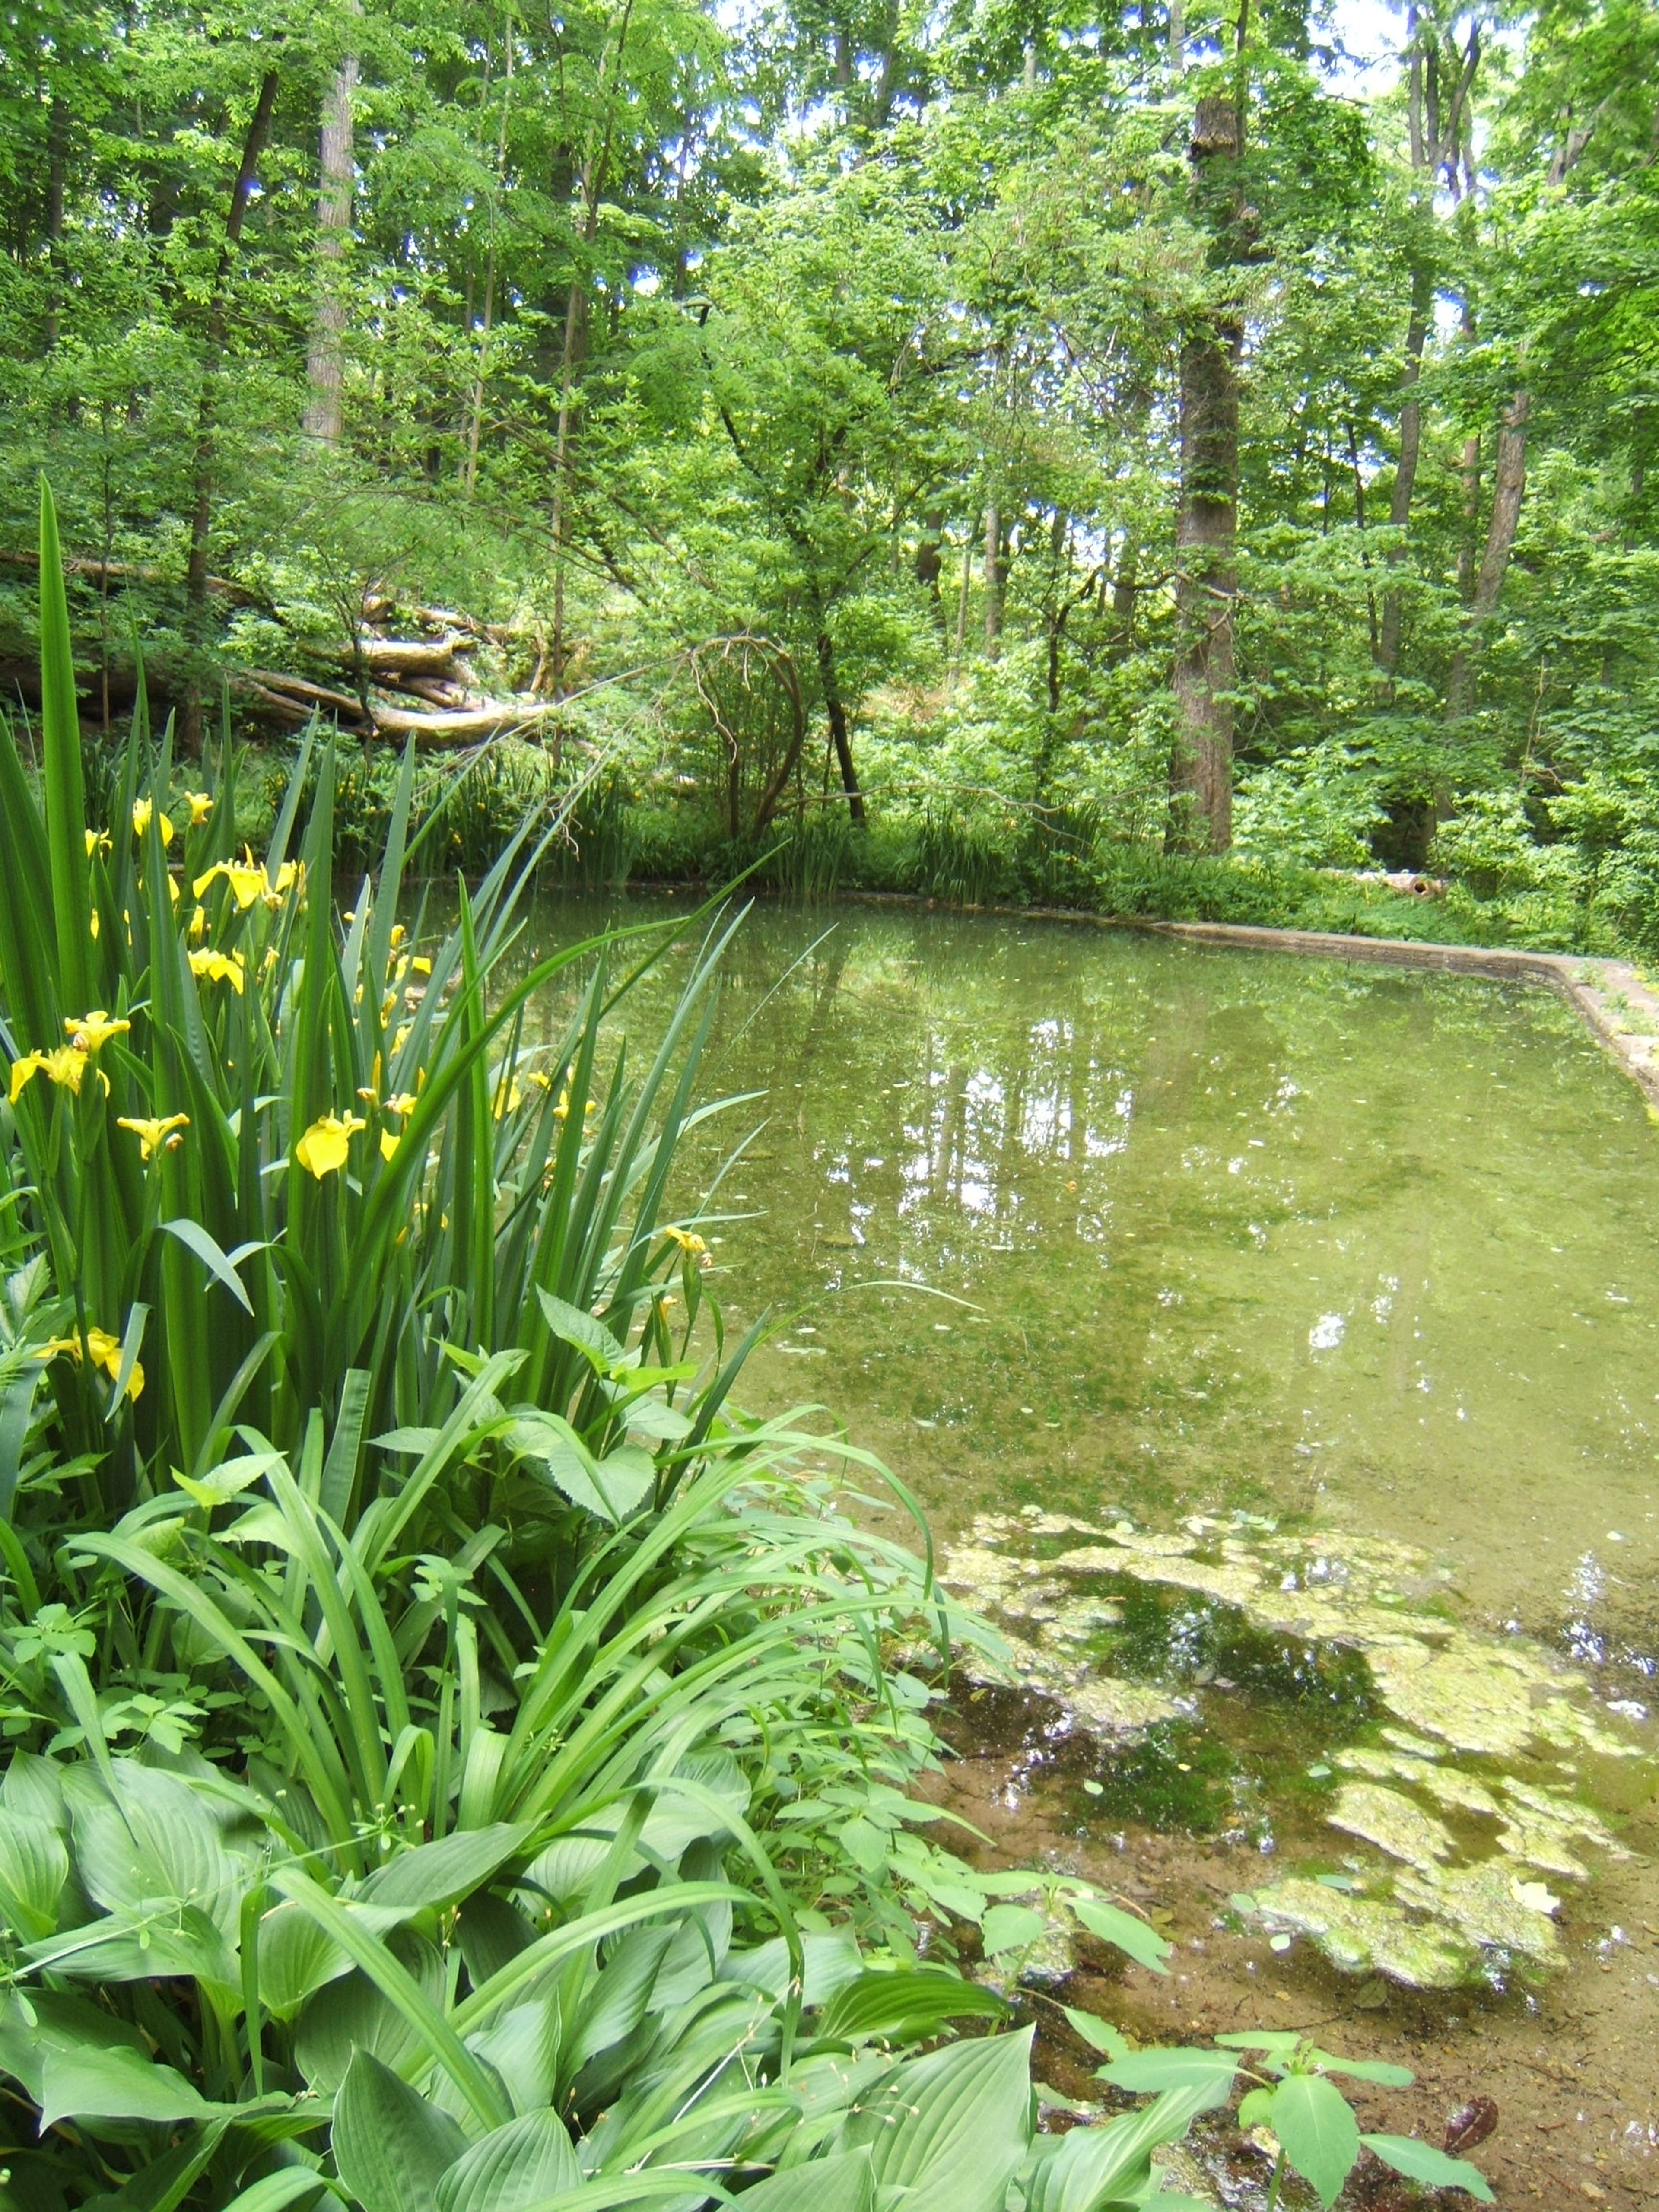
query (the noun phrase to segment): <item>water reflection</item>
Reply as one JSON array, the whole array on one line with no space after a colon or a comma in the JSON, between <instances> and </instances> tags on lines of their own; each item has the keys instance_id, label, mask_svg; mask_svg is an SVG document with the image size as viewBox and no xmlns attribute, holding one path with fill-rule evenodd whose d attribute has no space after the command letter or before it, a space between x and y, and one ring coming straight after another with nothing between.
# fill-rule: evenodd
<instances>
[{"instance_id":1,"label":"water reflection","mask_svg":"<svg viewBox=\"0 0 1659 2212\"><path fill-rule=\"evenodd\" d=\"M1471 980L1231 954L1108 933L905 914L810 919L760 910L738 939L717 1030L712 1079L721 1090L765 1091L708 1138L701 1162L761 1123L724 1196L732 1217L716 1231L740 1319L765 1304L805 1322L760 1361L750 1394L778 1403L819 1394L918 1486L947 1527L982 1506L1026 1502L1166 1523L1192 1510L1244 1506L1399 1537L1439 1551L1485 1612L1651 1650L1644 1610L1659 1550L1652 1413L1659 1394L1659 1261L1650 1199L1659 1147L1638 1098L1553 1000ZM1617 1569L1589 1596L1575 1585L1581 1554L1618 1529ZM908 1283L950 1293L967 1307L876 1285Z\"/></svg>"}]
</instances>

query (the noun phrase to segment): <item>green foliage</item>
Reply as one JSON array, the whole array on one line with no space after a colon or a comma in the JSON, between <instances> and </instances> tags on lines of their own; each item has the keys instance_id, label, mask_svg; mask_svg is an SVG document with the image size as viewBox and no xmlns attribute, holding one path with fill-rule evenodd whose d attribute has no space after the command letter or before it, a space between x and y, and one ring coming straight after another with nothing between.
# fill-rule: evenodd
<instances>
[{"instance_id":1,"label":"green foliage","mask_svg":"<svg viewBox=\"0 0 1659 2212\"><path fill-rule=\"evenodd\" d=\"M683 0L549 18L333 0L305 15L234 8L205 35L188 9L29 11L0 33L0 659L33 698L34 481L49 456L70 539L82 713L108 734L141 683L179 707L191 744L225 677L239 732L281 726L271 670L384 708L361 641L378 625L465 632L474 666L549 742L420 767L411 823L457 783L415 863L484 876L529 805L575 810L544 865L565 880L693 877L764 859L774 885L804 898L905 878L939 898L1105 903L1091 854L1126 848L1140 881L1170 839L1182 342L1221 318L1243 318L1231 716L1243 883L1204 894L1287 922L1308 904L1294 879L1262 909L1260 872L1425 866L1435 836L1459 887L1441 916L1453 934L1593 947L1654 943L1656 308L1653 29L1631 0L1537 9L1500 43L1420 10L1398 79L1356 99L1301 5L1255 10L1238 52L1200 12L1173 68L1163 20L1016 15L1000 0L926 15L792 0L731 21ZM372 752L336 763L338 857L356 868L380 850L398 779ZM1242 99L1244 153L1222 210L1183 152L1197 98ZM321 112L351 122L325 179ZM1513 502L1494 497L1501 428L1510 441Z\"/></svg>"},{"instance_id":2,"label":"green foliage","mask_svg":"<svg viewBox=\"0 0 1659 2212\"><path fill-rule=\"evenodd\" d=\"M1115 2052L1097 2072L1116 2087L1166 2097L1188 2094L1200 2111L1227 2103L1240 2074L1256 2083L1243 2095L1237 2112L1240 2127L1267 2130L1276 2148L1268 2204L1277 2207L1285 2172L1298 2173L1326 2208L1334 2205L1364 2148L1393 2170L1432 2187L1463 2190L1480 2202L1492 2202L1492 2191L1477 2168L1414 2138L1362 2132L1334 2075L1397 2087L1411 2084L1410 2070L1383 2062L1350 2060L1334 2056L1294 2031L1245 2031L1218 2036L1215 2048ZM1105 2048L1110 2033L1087 2014L1067 2014L1085 2041Z\"/></svg>"},{"instance_id":3,"label":"green foliage","mask_svg":"<svg viewBox=\"0 0 1659 2212\"><path fill-rule=\"evenodd\" d=\"M1183 2134L1196 2106L1177 2094L1071 2148L1034 2136L1028 2033L1006 2033L1007 2003L946 1963L963 1920L1000 1957L1028 1945L1043 1917L943 1849L910 1785L936 1756L930 1681L886 1656L980 1633L941 1599L925 1558L832 1510L822 1466L898 1486L806 1409L760 1422L732 1396L751 1336L728 1350L696 1231L665 1200L721 943L714 929L643 1073L611 1042L629 979L607 985L610 941L526 969L507 960L513 910L537 857L489 874L422 970L394 916L415 774L404 759L378 876L344 916L328 895L334 764L324 748L299 861L283 859L310 765L297 764L264 862L224 856L238 763L192 796L137 727L106 842L85 818L78 735L63 706L69 641L45 501L44 817L10 739L0 744L11 890L0 896L9 1275L0 1364L0 1705L9 1753L0 1784L0 2067L40 2137L9 2153L9 2186L25 2202L283 2212L332 2194L367 2212L584 2212L655 2203L875 2206L889 2189L923 2212L1090 2212L1157 2194L1156 2148ZM1084 1883L1049 1882L1100 1936L1140 1958L1165 1947Z\"/></svg>"}]
</instances>

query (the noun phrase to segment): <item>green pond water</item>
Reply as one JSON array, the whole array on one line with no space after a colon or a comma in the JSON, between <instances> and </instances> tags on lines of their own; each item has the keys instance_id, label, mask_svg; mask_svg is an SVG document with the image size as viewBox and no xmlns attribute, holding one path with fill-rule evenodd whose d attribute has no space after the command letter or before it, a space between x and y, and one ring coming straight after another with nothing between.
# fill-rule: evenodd
<instances>
[{"instance_id":1,"label":"green pond water","mask_svg":"<svg viewBox=\"0 0 1659 2212\"><path fill-rule=\"evenodd\" d=\"M1127 932L897 910L793 911L759 905L731 951L703 1093L762 1092L721 1119L701 1160L758 1131L721 1194L712 1285L743 1323L767 1307L793 1320L752 1367L745 1395L762 1407L822 1400L916 1489L947 1540L980 1513L1028 1505L1168 1528L1194 1512L1269 1514L1287 1526L1407 1542L1448 1566L1473 1613L1645 1668L1659 1530L1659 1138L1641 1098L1564 1006L1541 990L1462 977L1217 950ZM651 981L624 1025L652 1036L679 970ZM543 943L589 931L592 909L556 902L539 917Z\"/></svg>"},{"instance_id":2,"label":"green pond water","mask_svg":"<svg viewBox=\"0 0 1659 2212\"><path fill-rule=\"evenodd\" d=\"M1639 1093L1553 996L1469 978L1221 950L1126 931L860 907L806 914L759 905L729 951L700 1095L750 1094L696 1133L678 1173L684 1213L738 1146L704 1226L728 1323L774 1322L740 1389L755 1411L822 1404L919 1493L939 1541L945 1587L999 1631L993 1656L964 1656L963 1741L1012 1754L1002 1799L1030 1849L1109 1872L1124 1822L1241 1844L1266 1875L1232 1899L1236 1933L1312 1943L1340 1969L1430 1989L1529 1979L1604 1941L1603 1875L1627 1917L1656 1919L1649 1680L1659 1646L1656 1425L1659 1425L1659 1137ZM618 1011L618 1025L653 1043L686 971L678 951ZM540 945L664 912L642 901L608 915L567 903L543 910Z\"/></svg>"}]
</instances>

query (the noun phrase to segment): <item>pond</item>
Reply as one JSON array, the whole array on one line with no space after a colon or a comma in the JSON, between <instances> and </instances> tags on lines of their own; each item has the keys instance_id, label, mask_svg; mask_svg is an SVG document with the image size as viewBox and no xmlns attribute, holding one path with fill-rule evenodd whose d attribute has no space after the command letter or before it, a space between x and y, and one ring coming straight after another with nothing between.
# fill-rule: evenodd
<instances>
[{"instance_id":1,"label":"pond","mask_svg":"<svg viewBox=\"0 0 1659 2212\"><path fill-rule=\"evenodd\" d=\"M819 1401L911 1485L929 1512L952 1589L998 1620L1012 1661L962 1705L945 1801L1005 1859L1075 1867L1141 1899L1193 1953L1169 1992L1108 1988L1088 1999L1142 2036L1250 2023L1266 1990L1376 2054L1486 2019L1480 2083L1514 2097L1577 2034L1607 2108L1578 2102L1562 2155L1647 2160L1654 2131L1629 2135L1621 2041L1650 2008L1659 1960L1649 1700L1659 1538L1659 1137L1639 1092L1547 992L1455 975L1219 950L1137 933L874 907L803 913L759 905L730 952L702 1095L756 1094L708 1125L694 1167L706 1176L744 1139L708 1232L727 1320L781 1323L744 1378L744 1401L760 1412ZM626 1026L652 1036L680 972L666 963ZM586 933L594 914L567 904L546 912L543 939Z\"/></svg>"},{"instance_id":2,"label":"pond","mask_svg":"<svg viewBox=\"0 0 1659 2212\"><path fill-rule=\"evenodd\" d=\"M762 1093L720 1121L720 1147L757 1131L723 1192L718 1261L732 1270L732 1310L798 1317L757 1364L770 1404L821 1396L914 1486L947 1536L980 1510L1027 1504L1167 1523L1192 1512L1243 1509L1406 1540L1441 1554L1483 1618L1552 1634L1574 1623L1640 1661L1649 1648L1659 1519L1659 1140L1642 1099L1564 1006L1534 986L1223 951L1133 933L895 910L802 914L757 906L732 951L704 1094Z\"/></svg>"}]
</instances>

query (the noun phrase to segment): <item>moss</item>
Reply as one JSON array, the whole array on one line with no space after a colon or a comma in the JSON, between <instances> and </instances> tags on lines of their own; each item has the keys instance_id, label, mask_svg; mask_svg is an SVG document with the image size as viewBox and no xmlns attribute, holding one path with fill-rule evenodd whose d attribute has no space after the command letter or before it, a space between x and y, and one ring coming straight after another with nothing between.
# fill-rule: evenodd
<instances>
[{"instance_id":1,"label":"moss","mask_svg":"<svg viewBox=\"0 0 1659 2212\"><path fill-rule=\"evenodd\" d=\"M1456 1844L1444 1825L1400 1791L1364 1783L1344 1784L1327 1816L1331 1825L1371 1844L1393 1858L1425 1871L1453 1856Z\"/></svg>"},{"instance_id":2,"label":"moss","mask_svg":"<svg viewBox=\"0 0 1659 2212\"><path fill-rule=\"evenodd\" d=\"M1449 1989L1468 1979L1479 1964L1479 1947L1439 1915L1423 1922L1389 1902L1332 1888L1311 1878L1297 1876L1255 1894L1255 1908L1269 1927L1310 1936L1336 1966L1355 1974L1376 1972L1406 1986L1421 1989Z\"/></svg>"},{"instance_id":3,"label":"moss","mask_svg":"<svg viewBox=\"0 0 1659 2212\"><path fill-rule=\"evenodd\" d=\"M1354 1891L1294 1875L1254 1900L1268 1925L1307 1934L1340 1966L1428 1988L1553 1959L1559 1948L1542 1876L1587 1880L1584 1846L1610 1855L1620 1848L1601 1820L1565 1787L1565 1754L1584 1751L1628 1760L1638 1747L1603 1720L1584 1680L1525 1638L1480 1635L1451 1615L1443 1575L1410 1547L1343 1536L1315 1538L1194 1516L1179 1532L1141 1532L1123 1520L1103 1530L1029 1510L1021 1518L985 1516L947 1563L946 1579L1030 1632L1008 1639L1015 1674L1064 1698L1075 1721L1112 1743L1078 1808L1079 1816L1206 1832L1248 1812L1259 1820L1294 1802L1380 1855Z\"/></svg>"}]
</instances>

